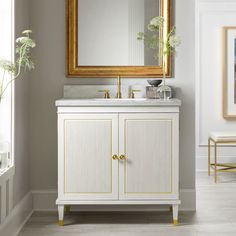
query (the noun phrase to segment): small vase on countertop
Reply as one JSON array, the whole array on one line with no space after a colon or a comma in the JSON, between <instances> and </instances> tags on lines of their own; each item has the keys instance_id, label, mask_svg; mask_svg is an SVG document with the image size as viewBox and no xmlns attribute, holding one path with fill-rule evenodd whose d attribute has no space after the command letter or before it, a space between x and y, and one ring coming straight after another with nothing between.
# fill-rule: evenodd
<instances>
[{"instance_id":1,"label":"small vase on countertop","mask_svg":"<svg viewBox=\"0 0 236 236\"><path fill-rule=\"evenodd\" d=\"M160 97L158 93L158 91L159 87L162 82L162 80L147 80L147 81L150 86L147 86L146 89L146 97L150 99L159 99Z\"/></svg>"}]
</instances>

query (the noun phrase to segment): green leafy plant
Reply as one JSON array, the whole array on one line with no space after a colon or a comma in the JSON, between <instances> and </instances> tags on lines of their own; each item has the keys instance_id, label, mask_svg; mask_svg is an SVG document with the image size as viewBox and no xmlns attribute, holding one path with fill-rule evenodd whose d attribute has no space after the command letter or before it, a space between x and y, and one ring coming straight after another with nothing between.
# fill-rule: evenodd
<instances>
[{"instance_id":1,"label":"green leafy plant","mask_svg":"<svg viewBox=\"0 0 236 236\"><path fill-rule=\"evenodd\" d=\"M20 75L22 71L23 68L25 72L34 69L34 63L31 58L31 49L35 47L36 45L35 41L34 40L30 38L31 30L26 30L22 32L22 36L16 39L16 59L15 63L12 63L12 62L8 60L0 59L0 69L2 73L2 77L0 81L0 100L1 100L8 87L15 79L20 78ZM8 73L9 74L11 75L11 79L7 81L6 77Z\"/></svg>"},{"instance_id":2,"label":"green leafy plant","mask_svg":"<svg viewBox=\"0 0 236 236\"><path fill-rule=\"evenodd\" d=\"M149 31L147 35L143 32L139 32L137 35L137 39L139 40L143 40L146 45L147 45L149 49L153 50L154 54L154 58L155 60L159 60L162 62L163 72L163 78L164 84L161 89L168 92L169 88L166 84L165 77L166 79L166 57L171 55L175 55L176 53L176 48L181 44L181 40L180 39L176 34L176 27L174 26L171 28L166 37L160 37L161 33L163 32L165 20L162 16L158 16L154 18L153 18L147 26L148 31Z\"/></svg>"},{"instance_id":3,"label":"green leafy plant","mask_svg":"<svg viewBox=\"0 0 236 236\"><path fill-rule=\"evenodd\" d=\"M174 55L176 53L176 49L180 44L181 43L180 39L176 34L176 27L174 26L171 28L166 37L160 37L161 33L163 31L165 19L160 16L156 16L158 17L153 18L147 26L147 28L149 32L149 34L145 34L144 32L139 32L137 35L137 39L140 40L144 40L145 44L151 49L154 50L154 57L156 60L161 59L163 64L165 61L165 57L170 55Z\"/></svg>"}]
</instances>

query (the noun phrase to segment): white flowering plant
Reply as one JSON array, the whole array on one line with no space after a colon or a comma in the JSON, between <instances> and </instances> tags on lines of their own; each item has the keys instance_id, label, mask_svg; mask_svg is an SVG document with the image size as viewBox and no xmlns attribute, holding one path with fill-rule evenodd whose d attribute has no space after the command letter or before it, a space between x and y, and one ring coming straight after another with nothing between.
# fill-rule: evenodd
<instances>
[{"instance_id":1,"label":"white flowering plant","mask_svg":"<svg viewBox=\"0 0 236 236\"><path fill-rule=\"evenodd\" d=\"M148 35L143 32L139 32L137 36L138 41L139 40L144 40L145 44L151 49L155 50L154 58L156 59L160 59L160 53L159 53L161 50L161 54L162 60L167 55L172 55L176 53L176 48L180 45L181 41L179 37L177 36L176 35L176 27L174 26L172 27L165 38L163 40L160 36L161 31L162 32L164 25L165 20L162 16L158 16L154 18L153 18L147 26L147 29L153 34L148 34Z\"/></svg>"},{"instance_id":2,"label":"white flowering plant","mask_svg":"<svg viewBox=\"0 0 236 236\"><path fill-rule=\"evenodd\" d=\"M161 60L163 69L163 79L164 83L161 87L161 91L164 91L164 97L166 96L165 91L169 91L170 87L166 86L165 80L166 76L166 56L173 55L177 54L176 53L176 48L181 44L181 40L180 39L176 34L176 27L174 26L171 28L166 37L162 38L160 36L163 31L165 20L162 16L158 16L153 18L147 26L148 31L150 31L147 35L143 32L139 32L137 35L137 39L139 40L143 40L148 47L149 48L153 50L154 50L154 59L157 60Z\"/></svg>"},{"instance_id":3,"label":"white flowering plant","mask_svg":"<svg viewBox=\"0 0 236 236\"><path fill-rule=\"evenodd\" d=\"M29 71L33 69L34 69L34 63L31 58L31 49L35 47L36 45L35 41L34 40L30 38L31 30L26 30L22 32L22 36L16 39L16 60L13 64L10 60L0 59L0 70L2 74L2 76L0 80L0 102L2 98L8 87L15 79L19 78L23 68L25 71ZM6 77L7 73L11 75L11 79L7 81Z\"/></svg>"}]
</instances>

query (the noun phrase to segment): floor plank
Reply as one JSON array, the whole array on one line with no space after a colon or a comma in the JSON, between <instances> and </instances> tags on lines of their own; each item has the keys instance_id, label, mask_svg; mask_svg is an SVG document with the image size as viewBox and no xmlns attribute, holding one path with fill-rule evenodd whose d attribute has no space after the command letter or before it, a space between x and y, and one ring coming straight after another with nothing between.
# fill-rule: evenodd
<instances>
[{"instance_id":1,"label":"floor plank","mask_svg":"<svg viewBox=\"0 0 236 236\"><path fill-rule=\"evenodd\" d=\"M172 220L172 216L169 211L157 212L85 212L79 213L73 212L66 217L64 228L57 226L57 214L54 212L35 212L26 224L18 236L73 236L77 235L84 236L155 236L214 236L236 236L236 173L219 173L219 184L213 184L213 177L208 177L206 172L197 173L197 181L196 185L197 191L197 212L180 212L179 218L181 222L179 226L175 227L171 224Z\"/></svg>"}]
</instances>

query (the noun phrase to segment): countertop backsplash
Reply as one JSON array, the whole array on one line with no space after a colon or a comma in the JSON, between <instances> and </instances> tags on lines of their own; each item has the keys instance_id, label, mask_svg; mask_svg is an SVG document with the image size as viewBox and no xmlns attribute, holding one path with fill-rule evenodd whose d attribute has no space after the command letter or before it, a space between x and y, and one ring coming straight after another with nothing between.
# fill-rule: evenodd
<instances>
[{"instance_id":1,"label":"countertop backsplash","mask_svg":"<svg viewBox=\"0 0 236 236\"><path fill-rule=\"evenodd\" d=\"M117 85L65 85L64 88L64 98L76 98L80 99L97 98L101 98L105 97L103 92L99 92L99 90L109 90L110 92L110 97L112 98L116 98L117 89ZM142 85L136 85L130 86L126 85L122 85L121 87L122 97L124 98L128 98L129 96L129 92L131 89L136 90L140 90L140 92L136 92L135 95L136 98L145 98L146 96L146 86Z\"/></svg>"}]
</instances>

